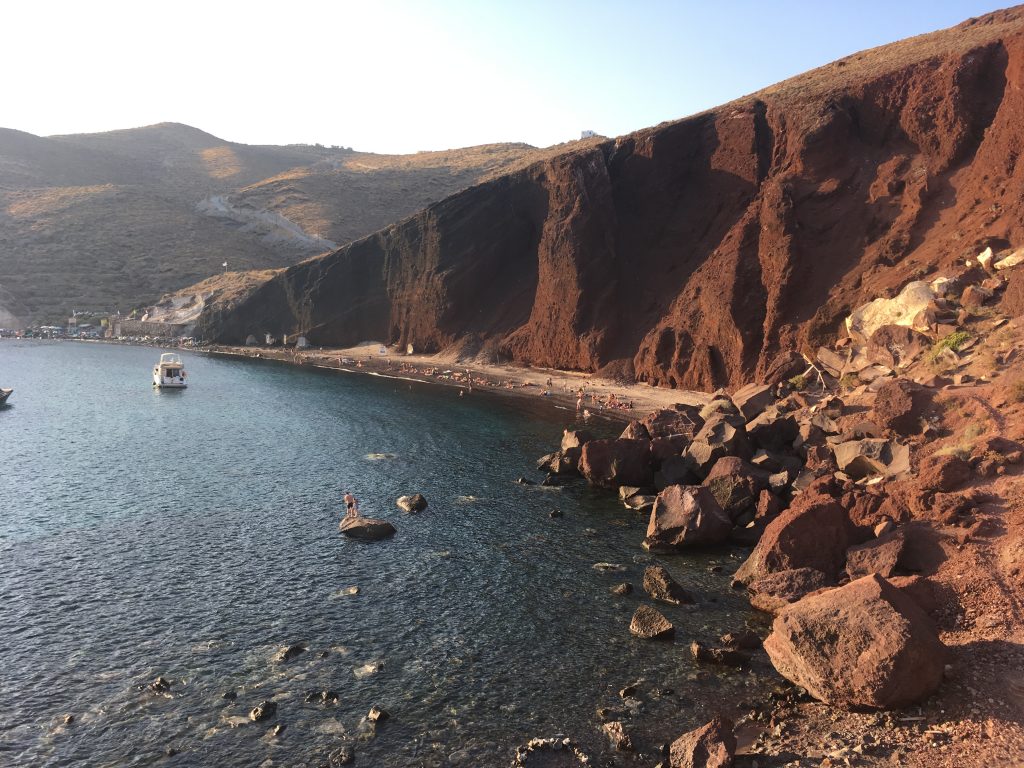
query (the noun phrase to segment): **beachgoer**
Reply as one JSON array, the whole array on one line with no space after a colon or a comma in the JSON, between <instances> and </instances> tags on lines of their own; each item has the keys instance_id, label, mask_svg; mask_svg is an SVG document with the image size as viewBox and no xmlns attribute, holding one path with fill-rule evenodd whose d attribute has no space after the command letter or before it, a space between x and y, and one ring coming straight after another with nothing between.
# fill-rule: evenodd
<instances>
[{"instance_id":1,"label":"beachgoer","mask_svg":"<svg viewBox=\"0 0 1024 768\"><path fill-rule=\"evenodd\" d=\"M579 394L577 401L576 408L577 412L581 412L583 405L583 396Z\"/></svg>"},{"instance_id":2,"label":"beachgoer","mask_svg":"<svg viewBox=\"0 0 1024 768\"><path fill-rule=\"evenodd\" d=\"M346 516L351 517L358 516L359 512L358 513L357 501L353 495L349 492L345 492L344 499L347 509Z\"/></svg>"}]
</instances>

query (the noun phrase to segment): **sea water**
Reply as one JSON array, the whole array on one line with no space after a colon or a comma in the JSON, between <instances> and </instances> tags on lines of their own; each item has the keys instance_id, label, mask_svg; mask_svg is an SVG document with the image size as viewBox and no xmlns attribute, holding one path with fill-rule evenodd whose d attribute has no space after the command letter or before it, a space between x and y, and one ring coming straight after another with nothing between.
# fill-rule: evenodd
<instances>
[{"instance_id":1,"label":"sea water","mask_svg":"<svg viewBox=\"0 0 1024 768\"><path fill-rule=\"evenodd\" d=\"M161 350L89 343L0 340L0 385L16 388L0 420L0 765L327 766L332 750L349 743L362 766L509 765L516 746L534 737L569 736L603 765L633 760L616 754L600 728L609 719L622 719L640 752L656 760L658 745L706 721L710 713L760 696L763 681L755 671L700 667L689 655L689 640L709 642L754 620L743 600L728 589L729 574L743 553L724 551L656 560L639 548L647 522L606 493L579 482L557 489L516 483L520 475L539 481L535 458L553 449L577 416L542 399L510 398L384 378L183 353L190 384L186 391L154 391L150 374ZM676 643L639 641L628 634L630 615L646 597L640 588L643 568L660 561L701 600L697 607L658 606L678 626ZM393 539L368 544L346 539L337 531L346 490L356 495L364 514L386 518L399 529ZM429 500L427 511L409 516L395 506L396 496L419 492ZM276 717L252 723L248 711L265 699L278 703ZM293 643L309 649L284 664L272 661L277 650ZM625 580L637 586L632 596L615 597L608 588ZM373 705L392 715L374 726L364 718ZM172 683L166 694L146 689L158 675ZM617 691L638 682L636 699L624 703Z\"/></svg>"}]
</instances>

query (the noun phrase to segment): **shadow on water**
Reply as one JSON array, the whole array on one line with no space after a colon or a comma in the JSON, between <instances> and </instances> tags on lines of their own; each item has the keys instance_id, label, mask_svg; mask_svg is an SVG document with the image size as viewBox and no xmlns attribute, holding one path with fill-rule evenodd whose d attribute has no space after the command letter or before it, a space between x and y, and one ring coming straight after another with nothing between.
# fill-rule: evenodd
<instances>
[{"instance_id":1,"label":"shadow on water","mask_svg":"<svg viewBox=\"0 0 1024 768\"><path fill-rule=\"evenodd\" d=\"M758 697L763 669L725 670L697 666L688 653L690 640L710 641L753 620L749 606L727 584L742 552L718 552L663 560L675 577L702 599L698 608L658 606L677 626L677 644L644 643L629 636L628 621L645 596L612 597L609 588L624 580L639 587L645 565L658 561L639 549L646 523L607 494L576 483L559 489L517 485L575 416L521 399L457 397L457 390L320 371L185 355L192 385L170 396L152 396L152 349L74 344L26 345L0 344L0 369L16 378L23 399L4 419L5 468L0 477L0 644L5 650L0 763L18 765L143 765L177 751L167 765L318 764L344 741L354 743L361 764L398 766L506 764L515 746L535 736L567 733L609 765L619 760L600 731L599 707L623 707L618 690L637 682L645 713L628 724L645 750L701 723L721 703ZM352 490L365 514L388 519L399 529L391 540L370 544L346 541L337 530L344 490ZM398 495L423 492L430 506L409 516L394 505ZM279 704L275 718L255 724L247 713L266 698ZM308 649L286 664L271 661L278 648L296 642ZM374 729L363 720L374 704L393 715ZM173 683L165 695L144 689L159 674ZM621 565L616 573L596 570L599 561Z\"/></svg>"}]
</instances>

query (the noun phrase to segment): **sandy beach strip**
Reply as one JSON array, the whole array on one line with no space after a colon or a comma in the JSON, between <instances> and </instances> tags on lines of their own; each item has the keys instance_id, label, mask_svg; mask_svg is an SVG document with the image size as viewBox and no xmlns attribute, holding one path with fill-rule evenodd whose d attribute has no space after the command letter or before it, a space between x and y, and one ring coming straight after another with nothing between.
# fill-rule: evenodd
<instances>
[{"instance_id":1,"label":"sandy beach strip","mask_svg":"<svg viewBox=\"0 0 1024 768\"><path fill-rule=\"evenodd\" d=\"M271 360L302 366L308 366L460 388L469 393L471 380L473 390L544 399L575 410L579 391L584 390L583 408L595 415L625 421L635 418L640 419L652 411L672 407L676 404L702 405L711 399L709 393L653 387L642 383L622 383L575 371L485 363L478 361L457 361L443 355L381 353L378 344L344 348L307 348L211 345L193 351L243 358Z\"/></svg>"}]
</instances>

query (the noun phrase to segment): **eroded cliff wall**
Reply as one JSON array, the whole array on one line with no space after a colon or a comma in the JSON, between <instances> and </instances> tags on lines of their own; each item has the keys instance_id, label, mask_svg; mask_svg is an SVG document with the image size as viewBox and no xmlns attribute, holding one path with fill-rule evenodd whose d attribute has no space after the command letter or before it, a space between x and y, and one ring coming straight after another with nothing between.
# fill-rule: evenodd
<instances>
[{"instance_id":1,"label":"eroded cliff wall","mask_svg":"<svg viewBox=\"0 0 1024 768\"><path fill-rule=\"evenodd\" d=\"M851 307L975 254L984 246L1006 247L1024 242L1024 168L1017 165L1024 140L1024 10L1015 7L955 27L849 57L715 110L552 158L457 194L379 233L280 273L230 311L211 316L199 331L217 342L241 343L249 333L304 333L315 345L350 345L369 338L437 351L467 336L486 339L519 362L592 371L614 362L653 384L704 389L769 377L800 350L835 332Z\"/></svg>"}]
</instances>

